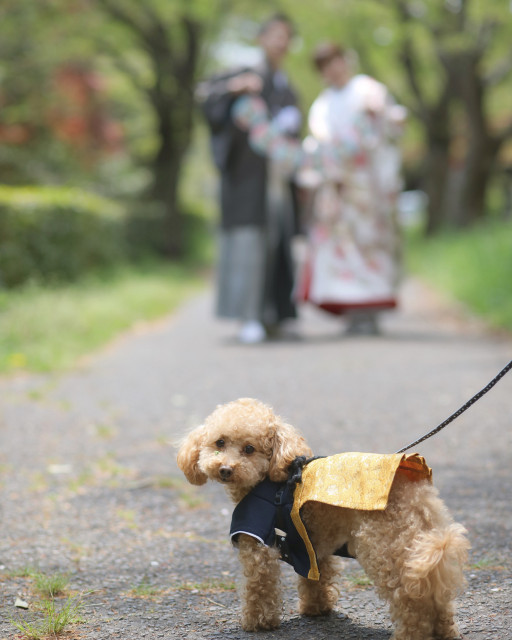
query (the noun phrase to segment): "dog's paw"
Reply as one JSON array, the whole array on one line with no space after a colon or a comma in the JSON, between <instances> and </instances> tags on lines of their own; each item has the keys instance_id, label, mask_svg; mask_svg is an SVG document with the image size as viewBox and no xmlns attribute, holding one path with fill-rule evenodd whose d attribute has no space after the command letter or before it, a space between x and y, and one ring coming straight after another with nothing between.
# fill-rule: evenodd
<instances>
[{"instance_id":1,"label":"dog's paw","mask_svg":"<svg viewBox=\"0 0 512 640\"><path fill-rule=\"evenodd\" d=\"M244 631L248 632L261 631L266 631L278 629L280 625L280 618L278 617L266 619L260 619L262 618L255 619L249 616L243 616L242 618L241 625Z\"/></svg>"},{"instance_id":2,"label":"dog's paw","mask_svg":"<svg viewBox=\"0 0 512 640\"><path fill-rule=\"evenodd\" d=\"M440 630L436 630L434 635L435 640L464 640L464 639L458 628L458 627L455 623L451 623L453 624L447 626L447 628Z\"/></svg>"},{"instance_id":3,"label":"dog's paw","mask_svg":"<svg viewBox=\"0 0 512 640\"><path fill-rule=\"evenodd\" d=\"M333 610L332 607L313 603L307 603L301 602L299 607L299 611L300 615L307 617L312 617L327 616L331 614Z\"/></svg>"}]
</instances>

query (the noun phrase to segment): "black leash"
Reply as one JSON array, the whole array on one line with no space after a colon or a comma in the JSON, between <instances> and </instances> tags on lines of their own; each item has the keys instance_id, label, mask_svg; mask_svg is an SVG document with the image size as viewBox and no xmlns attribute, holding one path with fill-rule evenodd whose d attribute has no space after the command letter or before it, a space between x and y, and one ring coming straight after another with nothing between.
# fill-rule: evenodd
<instances>
[{"instance_id":1,"label":"black leash","mask_svg":"<svg viewBox=\"0 0 512 640\"><path fill-rule=\"evenodd\" d=\"M457 418L491 389L507 373L512 369L512 360L489 382L489 384L475 395L454 413L438 426L422 437L396 452L397 453L402 453L417 445L436 434Z\"/></svg>"}]
</instances>

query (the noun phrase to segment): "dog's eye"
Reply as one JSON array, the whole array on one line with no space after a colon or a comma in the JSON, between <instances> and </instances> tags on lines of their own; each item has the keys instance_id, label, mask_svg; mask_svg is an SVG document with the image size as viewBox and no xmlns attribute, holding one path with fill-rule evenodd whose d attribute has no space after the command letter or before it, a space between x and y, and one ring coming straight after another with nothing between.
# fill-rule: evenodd
<instances>
[{"instance_id":1,"label":"dog's eye","mask_svg":"<svg viewBox=\"0 0 512 640\"><path fill-rule=\"evenodd\" d=\"M225 443L226 442L222 439L218 439L215 444L218 449L222 449L224 447Z\"/></svg>"},{"instance_id":2,"label":"dog's eye","mask_svg":"<svg viewBox=\"0 0 512 640\"><path fill-rule=\"evenodd\" d=\"M248 455L254 454L255 450L254 446L250 445L246 445L244 448L244 453Z\"/></svg>"}]
</instances>

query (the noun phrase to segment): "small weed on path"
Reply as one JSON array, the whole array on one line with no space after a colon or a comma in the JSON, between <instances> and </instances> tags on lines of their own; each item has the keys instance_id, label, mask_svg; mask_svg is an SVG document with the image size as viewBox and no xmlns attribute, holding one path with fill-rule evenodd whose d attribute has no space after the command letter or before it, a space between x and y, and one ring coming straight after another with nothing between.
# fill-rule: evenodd
<instances>
[{"instance_id":1,"label":"small weed on path","mask_svg":"<svg viewBox=\"0 0 512 640\"><path fill-rule=\"evenodd\" d=\"M352 574L348 574L344 577L349 589L363 588L367 588L372 586L373 584L372 580L362 571L357 571Z\"/></svg>"},{"instance_id":2,"label":"small weed on path","mask_svg":"<svg viewBox=\"0 0 512 640\"><path fill-rule=\"evenodd\" d=\"M504 569L502 564L499 559L493 557L485 556L479 560L469 566L474 570L487 570L500 571Z\"/></svg>"},{"instance_id":3,"label":"small weed on path","mask_svg":"<svg viewBox=\"0 0 512 640\"><path fill-rule=\"evenodd\" d=\"M49 636L55 636L61 634L69 626L83 622L80 613L82 605L82 595L76 595L68 598L62 606L58 606L53 598L42 602L41 613L36 614L29 619L23 618L19 615L15 618L10 618L11 623L21 632L26 640L41 640Z\"/></svg>"},{"instance_id":4,"label":"small weed on path","mask_svg":"<svg viewBox=\"0 0 512 640\"><path fill-rule=\"evenodd\" d=\"M213 579L197 583L187 582L177 584L175 588L180 591L201 592L207 592L211 593L214 592L231 591L236 590L236 586L234 582L229 580L217 580Z\"/></svg>"},{"instance_id":5,"label":"small weed on path","mask_svg":"<svg viewBox=\"0 0 512 640\"><path fill-rule=\"evenodd\" d=\"M33 576L35 589L45 598L54 598L54 597L62 594L65 590L69 582L69 576L62 574L46 575L42 573L35 573Z\"/></svg>"},{"instance_id":6,"label":"small weed on path","mask_svg":"<svg viewBox=\"0 0 512 640\"><path fill-rule=\"evenodd\" d=\"M151 598L162 595L165 590L157 587L151 584L147 576L143 576L145 577L137 584L132 585L131 591L128 594L133 597L147 598Z\"/></svg>"}]
</instances>

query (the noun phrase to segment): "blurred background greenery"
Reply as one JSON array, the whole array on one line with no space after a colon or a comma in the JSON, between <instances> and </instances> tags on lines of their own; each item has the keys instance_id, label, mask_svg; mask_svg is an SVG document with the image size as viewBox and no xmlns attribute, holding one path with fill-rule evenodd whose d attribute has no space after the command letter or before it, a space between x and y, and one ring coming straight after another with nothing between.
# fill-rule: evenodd
<instances>
[{"instance_id":1,"label":"blurred background greenery","mask_svg":"<svg viewBox=\"0 0 512 640\"><path fill-rule=\"evenodd\" d=\"M512 328L511 274L512 260L512 4L506 0L316 0L155 0L3 0L0 7L0 314L4 325L0 339L0 371L16 368L51 368L51 363L27 356L24 338L15 337L9 315L36 295L52 295L65 289L108 285L112 296L143 273L147 287L152 270L158 283L171 262L181 267L167 271L170 289L188 290L182 285L189 279L192 289L213 258L216 217L216 177L209 154L207 133L193 96L198 81L218 68L254 61L256 31L261 20L280 10L293 18L298 32L286 68L300 92L304 113L322 87L310 63L311 49L321 40L335 40L356 53L359 69L384 82L410 115L403 143L405 190L426 195L423 199L408 199L405 235L409 267L455 295L497 325ZM77 333L84 353L98 342L89 342L84 327ZM132 315L129 320L114 324L106 339L134 321Z\"/></svg>"}]
</instances>

